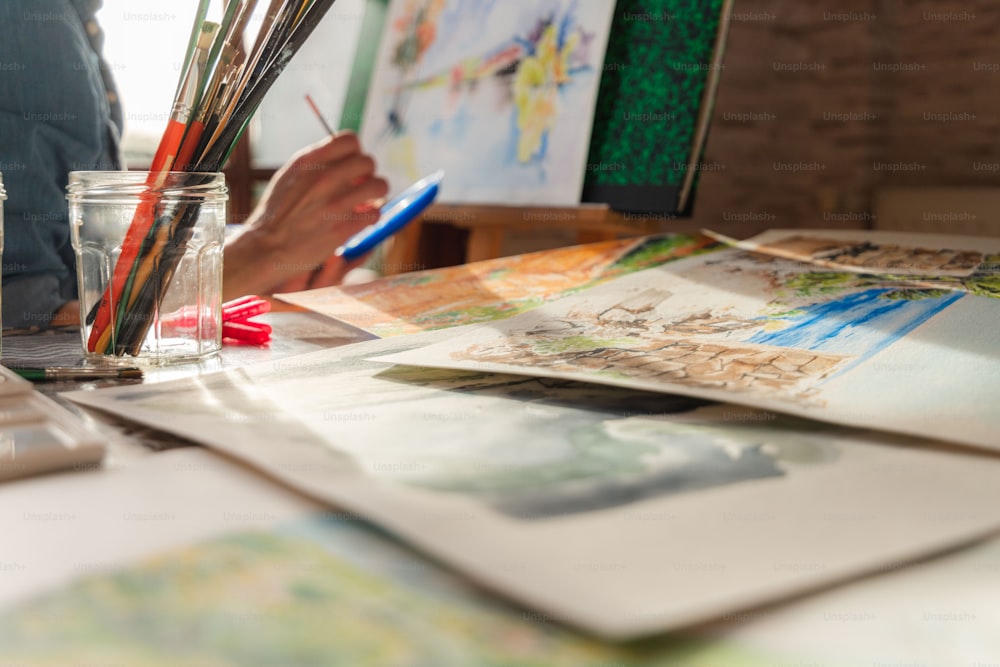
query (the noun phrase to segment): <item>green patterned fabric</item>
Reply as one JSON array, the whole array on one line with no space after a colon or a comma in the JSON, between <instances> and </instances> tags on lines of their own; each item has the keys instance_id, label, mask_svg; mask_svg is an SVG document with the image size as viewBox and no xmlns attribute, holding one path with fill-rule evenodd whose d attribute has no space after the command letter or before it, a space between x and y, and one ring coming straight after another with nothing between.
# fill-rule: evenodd
<instances>
[{"instance_id":1,"label":"green patterned fabric","mask_svg":"<svg viewBox=\"0 0 1000 667\"><path fill-rule=\"evenodd\" d=\"M691 155L707 79L719 65L713 62L713 52L725 0L711 0L695 3L678 0L618 0L599 92L584 187L584 201L609 203L614 210L675 214L688 212L677 210L679 193L689 163L700 160L701 147Z\"/></svg>"}]
</instances>

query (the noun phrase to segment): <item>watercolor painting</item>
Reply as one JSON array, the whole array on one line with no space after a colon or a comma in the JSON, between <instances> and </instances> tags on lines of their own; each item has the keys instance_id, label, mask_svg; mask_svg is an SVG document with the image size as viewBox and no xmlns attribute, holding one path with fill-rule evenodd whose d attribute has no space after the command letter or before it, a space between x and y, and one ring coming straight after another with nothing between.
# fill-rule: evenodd
<instances>
[{"instance_id":1,"label":"watercolor painting","mask_svg":"<svg viewBox=\"0 0 1000 667\"><path fill-rule=\"evenodd\" d=\"M951 290L1000 299L1000 243L997 239L923 234L908 234L902 241L894 233L867 232L862 236L845 230L770 230L742 242L711 231L705 233L725 244L755 252L806 263L840 272L871 274L873 283L885 285L888 280L897 280L902 285L918 285L926 289Z\"/></svg>"},{"instance_id":2,"label":"watercolor painting","mask_svg":"<svg viewBox=\"0 0 1000 667\"><path fill-rule=\"evenodd\" d=\"M855 274L829 275L799 270L808 266L783 267L764 256L729 251L704 259L702 263L679 274L693 283L676 287L657 280L658 274L638 274L619 300L593 299L593 291L580 294L580 302L566 306L563 318L530 317L531 327L508 327L503 334L450 353L458 361L591 373L639 379L645 389L656 383L674 383L734 392L780 393L806 403L817 383L880 351L947 306L962 294L933 294L906 288L873 288ZM745 285L761 284L778 288L760 308L744 313L729 294L723 295L731 304L680 291L726 275L735 276ZM602 296L622 286L616 282Z\"/></svg>"},{"instance_id":3,"label":"watercolor painting","mask_svg":"<svg viewBox=\"0 0 1000 667\"><path fill-rule=\"evenodd\" d=\"M760 610L737 611L698 631L681 631L632 642L606 642L563 626L556 617L510 605L360 521L332 511L279 522L273 529L235 531L170 549L108 571L86 571L73 582L0 612L0 649L10 665L127 665L131 667L213 666L240 667L359 665L366 667L495 665L499 667L773 667L777 665L821 665L832 667L871 665L872 655L890 655L906 664L922 664L927 655L941 655L960 665L989 664L988 657L1000 651L1000 639L992 632L1000 618L992 597L982 593L999 585L1000 541L993 539L916 566L887 565L885 575ZM912 612L932 598L941 610L928 618ZM851 633L830 633L831 623L850 625ZM973 633L983 641L962 642Z\"/></svg>"},{"instance_id":4,"label":"watercolor painting","mask_svg":"<svg viewBox=\"0 0 1000 667\"><path fill-rule=\"evenodd\" d=\"M384 358L390 362L575 379L730 401L837 422L932 436L995 448L1000 416L986 395L1000 393L1000 352L977 333L1000 327L1000 302L957 290L929 289L917 283L859 273L819 271L809 264L733 249L683 260L629 275L493 325L475 328L438 345ZM876 389L908 397L887 411L872 414L869 406L876 404ZM930 336L935 349L929 354L923 341ZM961 381L961 377L977 377L975 384ZM914 247L903 238L897 247Z\"/></svg>"},{"instance_id":5,"label":"watercolor painting","mask_svg":"<svg viewBox=\"0 0 1000 667\"><path fill-rule=\"evenodd\" d=\"M399 191L426 174L442 168L446 174L439 198L448 202L554 205L579 204L599 83L615 3L609 0L545 0L529 3L504 3L493 0L393 0L377 57L361 130L362 143L374 154L393 191Z\"/></svg>"},{"instance_id":6,"label":"watercolor painting","mask_svg":"<svg viewBox=\"0 0 1000 667\"><path fill-rule=\"evenodd\" d=\"M253 426L258 437L313 446L320 440L347 465L377 480L473 499L513 519L532 521L628 505L642 500L786 475L789 463L821 463L837 460L836 430L794 418L771 415L757 424L736 408L711 406L700 400L570 381L386 365L365 359L374 350L372 345L346 347L341 354L314 358L310 366L277 366L277 374L261 370L252 378L220 376L203 381L192 397L191 387L137 389L115 399L117 404L128 409L211 418ZM409 349L415 344L408 337L381 345L385 349ZM416 430L433 449L414 447L411 433Z\"/></svg>"},{"instance_id":7,"label":"watercolor painting","mask_svg":"<svg viewBox=\"0 0 1000 667\"><path fill-rule=\"evenodd\" d=\"M288 485L368 520L521 604L612 639L682 627L732 611L734 605L779 598L818 584L842 580L903 553L912 555L977 530L994 530L999 518L961 508L983 507L984 494L1000 498L993 462L901 446L897 439L728 404L708 404L695 398L556 379L392 365L376 357L418 348L454 335L446 330L376 340L190 379L69 394L70 400L198 442L259 468ZM778 553L791 561L822 562L824 567L806 573L773 567ZM934 509L958 517L930 528L921 513ZM802 540L802 511L808 512L812 539ZM872 520L845 523L839 513L861 513ZM940 493L925 493L931 483Z\"/></svg>"},{"instance_id":8,"label":"watercolor painting","mask_svg":"<svg viewBox=\"0 0 1000 667\"><path fill-rule=\"evenodd\" d=\"M613 278L692 255L725 247L705 236L676 234L611 241L563 248L381 278L362 284L317 289L294 293L277 295L279 299L339 320L381 337L387 337L505 318Z\"/></svg>"},{"instance_id":9,"label":"watercolor painting","mask_svg":"<svg viewBox=\"0 0 1000 667\"><path fill-rule=\"evenodd\" d=\"M781 650L757 651L722 640L676 634L631 644L607 643L561 626L554 618L508 605L360 522L341 518L332 512L278 525L274 530L237 532L165 552L115 571L82 577L71 585L0 614L0 649L10 665L128 665L132 667L175 667L179 665L228 665L243 667L354 665L368 667L487 665L533 667L667 667L681 662L692 667L724 664L736 667L766 667L785 654Z\"/></svg>"}]
</instances>

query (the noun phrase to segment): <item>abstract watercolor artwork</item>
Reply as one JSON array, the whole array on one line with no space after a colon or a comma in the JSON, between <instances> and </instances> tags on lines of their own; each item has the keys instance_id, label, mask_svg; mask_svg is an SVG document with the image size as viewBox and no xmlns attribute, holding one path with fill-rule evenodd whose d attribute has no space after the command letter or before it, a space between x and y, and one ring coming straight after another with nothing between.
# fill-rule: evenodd
<instances>
[{"instance_id":1,"label":"abstract watercolor artwork","mask_svg":"<svg viewBox=\"0 0 1000 667\"><path fill-rule=\"evenodd\" d=\"M595 104L615 2L608 0L555 0L500 2L493 0L394 0L391 4L368 95L361 134L364 145L372 151L396 192L427 173L443 168L446 173L440 199L450 202L556 205L575 205L580 199Z\"/></svg>"}]
</instances>

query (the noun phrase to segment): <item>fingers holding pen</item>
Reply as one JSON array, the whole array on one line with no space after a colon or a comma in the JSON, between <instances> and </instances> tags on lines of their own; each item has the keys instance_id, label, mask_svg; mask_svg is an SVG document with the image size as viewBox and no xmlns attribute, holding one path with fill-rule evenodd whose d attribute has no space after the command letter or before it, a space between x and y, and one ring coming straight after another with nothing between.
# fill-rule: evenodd
<instances>
[{"instance_id":1,"label":"fingers holding pen","mask_svg":"<svg viewBox=\"0 0 1000 667\"><path fill-rule=\"evenodd\" d=\"M307 174L318 174L350 158L363 154L359 140L352 132L344 131L307 147L293 156L286 167L291 171Z\"/></svg>"},{"instance_id":2,"label":"fingers holding pen","mask_svg":"<svg viewBox=\"0 0 1000 667\"><path fill-rule=\"evenodd\" d=\"M382 198L388 193L389 185L385 179L375 174L376 163L370 156L361 154L346 159L329 169L322 180L316 182L312 187L318 199L323 201L321 219L325 221L337 221L355 227L343 238L360 229L356 225L372 224L377 221Z\"/></svg>"},{"instance_id":3,"label":"fingers holding pen","mask_svg":"<svg viewBox=\"0 0 1000 667\"><path fill-rule=\"evenodd\" d=\"M317 216L316 225L322 224L321 218L329 212L344 216L366 201L380 198L387 192L388 186L385 180L375 175L376 164L371 156L358 152L340 155L333 163L315 159L317 152L331 147L325 146L299 156L276 174L262 200L263 208L269 212L271 220ZM305 220L298 223L309 226L309 221Z\"/></svg>"},{"instance_id":4,"label":"fingers holding pen","mask_svg":"<svg viewBox=\"0 0 1000 667\"><path fill-rule=\"evenodd\" d=\"M349 192L363 185L371 179L376 178L376 162L370 155L359 153L342 159L326 166L324 170L318 173L318 177L312 186L321 188L332 197Z\"/></svg>"},{"instance_id":5,"label":"fingers holding pen","mask_svg":"<svg viewBox=\"0 0 1000 667\"><path fill-rule=\"evenodd\" d=\"M298 152L281 168L277 171L268 188L265 199L270 195L275 195L282 190L297 191L303 196L305 190L321 183L328 183L337 176L331 172L340 171L343 167L362 155L359 142L353 134L344 133L312 145ZM363 173L366 169L363 162L356 167ZM374 162L368 165L367 170L374 170Z\"/></svg>"},{"instance_id":6,"label":"fingers holding pen","mask_svg":"<svg viewBox=\"0 0 1000 667\"><path fill-rule=\"evenodd\" d=\"M344 146L337 146L339 136L293 161L293 167L304 173L310 174L309 193L303 201L324 201L327 208L340 206L344 209L340 213L348 213L357 207L384 197L388 191L388 183L376 174L376 162L370 155L362 153L355 137L351 135L344 140Z\"/></svg>"},{"instance_id":7,"label":"fingers holding pen","mask_svg":"<svg viewBox=\"0 0 1000 667\"><path fill-rule=\"evenodd\" d=\"M381 201L389 191L387 180L377 175L376 160L362 151L356 136L350 133L342 133L303 150L275 174L250 222L245 240L253 252L267 257L268 276L250 276L256 281L269 283L264 289L270 289L284 281L291 280L286 287L302 288L332 284L340 280L349 264L335 254L336 249L356 233L379 220Z\"/></svg>"},{"instance_id":8,"label":"fingers holding pen","mask_svg":"<svg viewBox=\"0 0 1000 667\"><path fill-rule=\"evenodd\" d=\"M339 209L343 212L359 216L366 216L372 213L377 219L381 201L388 193L389 187L388 183L384 178L372 175L369 176L352 186L331 190L327 195L328 207Z\"/></svg>"},{"instance_id":9,"label":"fingers holding pen","mask_svg":"<svg viewBox=\"0 0 1000 667\"><path fill-rule=\"evenodd\" d=\"M348 272L363 265L368 257L363 257L352 260L345 260L340 257L331 257L325 262L318 271L313 272L309 280L309 289L313 289L341 284L344 278Z\"/></svg>"}]
</instances>

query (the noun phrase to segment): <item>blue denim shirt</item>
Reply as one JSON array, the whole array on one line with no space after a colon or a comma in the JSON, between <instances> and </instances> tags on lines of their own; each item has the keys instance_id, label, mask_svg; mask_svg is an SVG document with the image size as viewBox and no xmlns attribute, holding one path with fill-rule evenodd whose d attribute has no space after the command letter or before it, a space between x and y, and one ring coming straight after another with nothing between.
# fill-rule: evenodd
<instances>
[{"instance_id":1,"label":"blue denim shirt","mask_svg":"<svg viewBox=\"0 0 1000 667\"><path fill-rule=\"evenodd\" d=\"M1 0L0 5L0 168L8 195L4 225L2 318L4 327L45 326L59 307L76 296L75 262L70 241L65 189L70 170L105 170L122 168L118 149L123 118L107 65L99 55L104 37L94 18L102 0Z\"/></svg>"}]
</instances>

